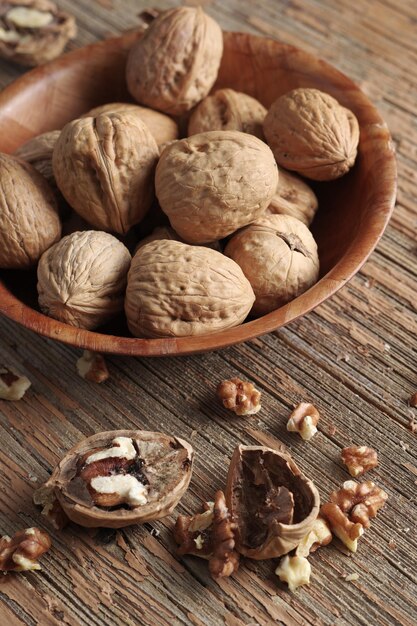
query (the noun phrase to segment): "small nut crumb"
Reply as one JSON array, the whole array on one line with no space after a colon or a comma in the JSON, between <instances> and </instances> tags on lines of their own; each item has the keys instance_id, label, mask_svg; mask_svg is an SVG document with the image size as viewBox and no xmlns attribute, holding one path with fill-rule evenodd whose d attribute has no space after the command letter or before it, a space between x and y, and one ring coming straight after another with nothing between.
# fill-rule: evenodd
<instances>
[{"instance_id":1,"label":"small nut crumb","mask_svg":"<svg viewBox=\"0 0 417 626\"><path fill-rule=\"evenodd\" d=\"M388 546L391 550L395 550L397 546L396 541L393 539L391 539L388 544Z\"/></svg>"},{"instance_id":2,"label":"small nut crumb","mask_svg":"<svg viewBox=\"0 0 417 626\"><path fill-rule=\"evenodd\" d=\"M352 446L343 448L341 455L343 463L347 466L349 472L352 477L357 477L376 467L378 464L377 452L373 449L366 446Z\"/></svg>"},{"instance_id":3,"label":"small nut crumb","mask_svg":"<svg viewBox=\"0 0 417 626\"><path fill-rule=\"evenodd\" d=\"M403 451L409 451L410 447L409 444L407 444L404 442L400 440L399 443L399 444Z\"/></svg>"},{"instance_id":4,"label":"small nut crumb","mask_svg":"<svg viewBox=\"0 0 417 626\"><path fill-rule=\"evenodd\" d=\"M27 377L21 375L15 370L5 366L0 366L0 399L15 401L20 400L31 385L31 383Z\"/></svg>"},{"instance_id":5,"label":"small nut crumb","mask_svg":"<svg viewBox=\"0 0 417 626\"><path fill-rule=\"evenodd\" d=\"M29 528L18 532L11 538L4 535L0 540L0 571L17 571L38 570L42 568L36 560L45 553L51 546L51 541L48 534L38 528Z\"/></svg>"},{"instance_id":6,"label":"small nut crumb","mask_svg":"<svg viewBox=\"0 0 417 626\"><path fill-rule=\"evenodd\" d=\"M318 548L329 544L333 537L327 522L323 517L319 516L315 521L311 530L300 542L296 550L295 555L301 557L307 557L311 552L315 552Z\"/></svg>"},{"instance_id":7,"label":"small nut crumb","mask_svg":"<svg viewBox=\"0 0 417 626\"><path fill-rule=\"evenodd\" d=\"M232 410L235 414L241 416L255 414L260 410L261 406L260 401L261 397L261 393L255 389L254 385L249 382L245 382L238 378L234 378L229 380L225 380L220 383L217 388L217 396L222 402L225 408Z\"/></svg>"},{"instance_id":8,"label":"small nut crumb","mask_svg":"<svg viewBox=\"0 0 417 626\"><path fill-rule=\"evenodd\" d=\"M353 573L351 574L345 575L344 578L345 581L350 582L357 581L359 578L359 574L357 573Z\"/></svg>"},{"instance_id":9,"label":"small nut crumb","mask_svg":"<svg viewBox=\"0 0 417 626\"><path fill-rule=\"evenodd\" d=\"M417 431L417 422L414 416L409 418L408 428L412 433L416 433Z\"/></svg>"},{"instance_id":10,"label":"small nut crumb","mask_svg":"<svg viewBox=\"0 0 417 626\"><path fill-rule=\"evenodd\" d=\"M408 403L410 407L416 408L417 406L417 392L416 392L410 396Z\"/></svg>"},{"instance_id":11,"label":"small nut crumb","mask_svg":"<svg viewBox=\"0 0 417 626\"><path fill-rule=\"evenodd\" d=\"M336 426L332 423L328 426L327 432L329 436L334 436L337 431L337 430Z\"/></svg>"},{"instance_id":12,"label":"small nut crumb","mask_svg":"<svg viewBox=\"0 0 417 626\"><path fill-rule=\"evenodd\" d=\"M109 374L106 363L102 355L85 349L82 356L77 360L76 364L77 370L79 375L86 380L97 383L101 383L105 381L109 378Z\"/></svg>"},{"instance_id":13,"label":"small nut crumb","mask_svg":"<svg viewBox=\"0 0 417 626\"><path fill-rule=\"evenodd\" d=\"M287 582L290 592L294 592L299 586L310 584L311 566L306 557L295 556L291 556L286 555L281 561L275 571L281 582Z\"/></svg>"},{"instance_id":14,"label":"small nut crumb","mask_svg":"<svg viewBox=\"0 0 417 626\"><path fill-rule=\"evenodd\" d=\"M303 440L307 441L311 439L317 431L317 424L320 418L320 415L317 409L311 403L301 402L295 408L290 415L287 424L287 430L291 432L298 432Z\"/></svg>"}]
</instances>

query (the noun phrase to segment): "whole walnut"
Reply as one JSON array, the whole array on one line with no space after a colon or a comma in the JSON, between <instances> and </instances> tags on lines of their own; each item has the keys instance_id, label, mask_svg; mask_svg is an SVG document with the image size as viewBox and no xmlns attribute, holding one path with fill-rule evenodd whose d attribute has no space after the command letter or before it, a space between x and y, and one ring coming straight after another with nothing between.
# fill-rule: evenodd
<instances>
[{"instance_id":1,"label":"whole walnut","mask_svg":"<svg viewBox=\"0 0 417 626\"><path fill-rule=\"evenodd\" d=\"M56 4L48 0L9 0L0 3L0 56L24 66L36 66L47 62L59 56L69 40L75 38L77 31L75 20L73 16L59 9Z\"/></svg>"},{"instance_id":2,"label":"whole walnut","mask_svg":"<svg viewBox=\"0 0 417 626\"><path fill-rule=\"evenodd\" d=\"M279 173L279 180L277 190L270 204L267 208L265 214L284 214L293 216L303 222L306 226L310 225L314 217L318 207L318 201L316 196L312 189L299 177L280 168Z\"/></svg>"},{"instance_id":3,"label":"whole walnut","mask_svg":"<svg viewBox=\"0 0 417 626\"><path fill-rule=\"evenodd\" d=\"M60 134L60 130L54 130L36 136L31 139L21 146L15 151L15 155L29 163L47 179L52 186L56 185L52 167L52 155L57 140Z\"/></svg>"},{"instance_id":4,"label":"whole walnut","mask_svg":"<svg viewBox=\"0 0 417 626\"><path fill-rule=\"evenodd\" d=\"M319 261L316 242L308 228L296 218L286 215L270 215L255 222L232 237L225 249L225 254L238 263L251 284L256 297L252 312L256 315L264 315L287 303L308 289L319 279Z\"/></svg>"},{"instance_id":5,"label":"whole walnut","mask_svg":"<svg viewBox=\"0 0 417 626\"><path fill-rule=\"evenodd\" d=\"M145 123L155 140L158 146L174 140L178 138L178 127L175 121L168 116L152 109L129 103L109 103L95 107L81 117L96 117L102 113L121 112L127 112L138 116L141 121Z\"/></svg>"},{"instance_id":6,"label":"whole walnut","mask_svg":"<svg viewBox=\"0 0 417 626\"><path fill-rule=\"evenodd\" d=\"M226 88L218 90L212 95L210 95L203 99L193 112L188 125L188 135L191 135L212 130L236 130L254 135L263 140L264 137L262 125L267 112L266 108L258 101L249 95Z\"/></svg>"},{"instance_id":7,"label":"whole walnut","mask_svg":"<svg viewBox=\"0 0 417 626\"><path fill-rule=\"evenodd\" d=\"M74 232L65 237L42 255L38 267L38 284L39 304L42 311L49 316L79 328L94 329L110 319L122 310L128 270L130 265L131 257L126 247L113 236L107 233L98 231Z\"/></svg>"},{"instance_id":8,"label":"whole walnut","mask_svg":"<svg viewBox=\"0 0 417 626\"><path fill-rule=\"evenodd\" d=\"M1 183L0 206L0 268L28 268L36 263L44 251L60 238L61 232L61 225L57 210L56 201L53 193L45 178L35 170L32 166L9 155L0 153L0 177Z\"/></svg>"},{"instance_id":9,"label":"whole walnut","mask_svg":"<svg viewBox=\"0 0 417 626\"><path fill-rule=\"evenodd\" d=\"M174 230L174 229L169 226L159 226L154 229L151 234L150 234L138 243L135 249L135 253L141 248L148 243L153 241L165 239L168 240L181 241L179 242L185 243ZM217 240L216 242L212 242L204 245L220 252L222 251L220 243Z\"/></svg>"},{"instance_id":10,"label":"whole walnut","mask_svg":"<svg viewBox=\"0 0 417 626\"><path fill-rule=\"evenodd\" d=\"M96 228L124 234L144 217L153 200L153 176L159 153L156 143L146 125L136 116L126 112L118 112L73 120L63 128L54 149L52 162L54 174L59 188L65 198L78 214Z\"/></svg>"},{"instance_id":11,"label":"whole walnut","mask_svg":"<svg viewBox=\"0 0 417 626\"><path fill-rule=\"evenodd\" d=\"M312 88L297 88L278 98L270 108L264 122L264 133L279 165L283 167L297 172L310 179L323 181L335 179L347 173L355 161L359 139L359 124L354 114L339 104L337 100L328 94Z\"/></svg>"},{"instance_id":12,"label":"whole walnut","mask_svg":"<svg viewBox=\"0 0 417 626\"><path fill-rule=\"evenodd\" d=\"M128 57L126 78L129 91L138 102L170 114L179 115L189 110L207 95L216 80L223 50L223 36L219 25L200 8L178 7L163 13L153 21L142 37L133 46Z\"/></svg>"},{"instance_id":13,"label":"whole walnut","mask_svg":"<svg viewBox=\"0 0 417 626\"><path fill-rule=\"evenodd\" d=\"M156 193L162 209L167 215L174 230L188 243L204 243L221 239L260 217L270 203L276 191L278 180L278 171L272 152L266 144L256 137L237 131L210 131L177 141L169 146L162 152L156 171Z\"/></svg>"},{"instance_id":14,"label":"whole walnut","mask_svg":"<svg viewBox=\"0 0 417 626\"><path fill-rule=\"evenodd\" d=\"M254 295L250 284L237 264L217 251L204 247L187 245L176 241L161 240L149 243L139 250L133 258L128 277L125 305L125 310L129 328L133 335L145 337L175 337L208 334L238 325L245 319L254 301Z\"/></svg>"}]
</instances>

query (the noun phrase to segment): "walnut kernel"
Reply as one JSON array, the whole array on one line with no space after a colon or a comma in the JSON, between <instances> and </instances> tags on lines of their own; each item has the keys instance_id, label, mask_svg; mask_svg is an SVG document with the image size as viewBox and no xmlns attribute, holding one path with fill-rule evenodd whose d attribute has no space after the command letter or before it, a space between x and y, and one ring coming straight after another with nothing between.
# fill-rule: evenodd
<instances>
[{"instance_id":1,"label":"walnut kernel","mask_svg":"<svg viewBox=\"0 0 417 626\"><path fill-rule=\"evenodd\" d=\"M311 530L301 541L297 547L295 554L296 556L307 557L311 552L315 552L319 547L327 545L332 541L332 534L326 520L319 515L315 521Z\"/></svg>"},{"instance_id":2,"label":"walnut kernel","mask_svg":"<svg viewBox=\"0 0 417 626\"><path fill-rule=\"evenodd\" d=\"M34 527L19 531L11 538L7 536L3 536L0 540L0 571L16 571L39 570L42 568L36 560L45 553L51 546L51 541L49 536L46 532Z\"/></svg>"},{"instance_id":3,"label":"walnut kernel","mask_svg":"<svg viewBox=\"0 0 417 626\"><path fill-rule=\"evenodd\" d=\"M287 555L283 557L275 571L280 580L287 583L290 591L293 592L300 586L305 585L310 585L311 565L305 557L295 556L289 556Z\"/></svg>"},{"instance_id":4,"label":"walnut kernel","mask_svg":"<svg viewBox=\"0 0 417 626\"><path fill-rule=\"evenodd\" d=\"M80 358L76 362L77 371L80 376L86 380L97 383L101 383L105 381L109 378L109 374L106 363L103 356L100 354L85 350Z\"/></svg>"},{"instance_id":5,"label":"walnut kernel","mask_svg":"<svg viewBox=\"0 0 417 626\"><path fill-rule=\"evenodd\" d=\"M377 452L372 448L365 446L352 446L343 448L341 455L343 462L347 467L349 472L352 477L357 477L376 467L378 464Z\"/></svg>"},{"instance_id":6,"label":"walnut kernel","mask_svg":"<svg viewBox=\"0 0 417 626\"><path fill-rule=\"evenodd\" d=\"M0 366L0 399L15 401L20 400L31 385L31 383L27 377L21 375L13 369L4 366Z\"/></svg>"},{"instance_id":7,"label":"walnut kernel","mask_svg":"<svg viewBox=\"0 0 417 626\"><path fill-rule=\"evenodd\" d=\"M237 377L229 380L225 380L220 383L217 388L217 396L222 402L225 408L229 409L240 416L255 414L261 409L260 398L261 400L261 392L257 391L252 383L243 381Z\"/></svg>"},{"instance_id":8,"label":"walnut kernel","mask_svg":"<svg viewBox=\"0 0 417 626\"><path fill-rule=\"evenodd\" d=\"M311 403L301 402L297 406L291 413L287 423L287 430L291 432L298 432L303 440L309 441L314 436L317 431L317 424L320 418L320 415L317 409Z\"/></svg>"}]
</instances>

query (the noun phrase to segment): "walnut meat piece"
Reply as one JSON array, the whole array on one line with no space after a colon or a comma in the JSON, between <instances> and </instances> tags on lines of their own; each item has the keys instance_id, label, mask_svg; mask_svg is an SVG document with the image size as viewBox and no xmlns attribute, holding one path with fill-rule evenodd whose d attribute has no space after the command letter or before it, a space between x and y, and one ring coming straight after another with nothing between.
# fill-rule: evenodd
<instances>
[{"instance_id":1,"label":"walnut meat piece","mask_svg":"<svg viewBox=\"0 0 417 626\"><path fill-rule=\"evenodd\" d=\"M370 519L376 517L378 511L385 503L388 497L387 493L378 487L371 481L360 483L353 481L346 481L340 490L330 493L330 501L321 507L321 515L327 519L333 532L351 551L355 552L357 548L357 540L370 525Z\"/></svg>"},{"instance_id":2,"label":"walnut meat piece","mask_svg":"<svg viewBox=\"0 0 417 626\"><path fill-rule=\"evenodd\" d=\"M51 541L48 534L38 528L34 527L19 531L11 538L7 536L3 536L0 540L0 572L17 571L40 570L41 567L37 561L51 546Z\"/></svg>"},{"instance_id":3,"label":"walnut meat piece","mask_svg":"<svg viewBox=\"0 0 417 626\"><path fill-rule=\"evenodd\" d=\"M20 400L31 385L31 383L27 377L21 375L15 370L5 366L0 366L0 399L15 401Z\"/></svg>"},{"instance_id":4,"label":"walnut meat piece","mask_svg":"<svg viewBox=\"0 0 417 626\"><path fill-rule=\"evenodd\" d=\"M245 446L239 445L234 452L229 469L226 490L226 501L233 520L236 524L235 536L237 552L256 560L278 557L294 549L312 528L319 511L319 494L313 483L303 475L290 456L262 446Z\"/></svg>"},{"instance_id":5,"label":"walnut meat piece","mask_svg":"<svg viewBox=\"0 0 417 626\"><path fill-rule=\"evenodd\" d=\"M100 354L85 350L80 358L76 361L76 366L79 376L91 382L100 383L105 382L109 377L109 372L104 357Z\"/></svg>"},{"instance_id":6,"label":"walnut meat piece","mask_svg":"<svg viewBox=\"0 0 417 626\"><path fill-rule=\"evenodd\" d=\"M42 64L55 58L61 54L69 40L75 38L77 30L75 20L73 16L59 9L56 4L47 0L9 0L0 4L0 56L13 61L24 66L34 66Z\"/></svg>"},{"instance_id":7,"label":"walnut meat piece","mask_svg":"<svg viewBox=\"0 0 417 626\"><path fill-rule=\"evenodd\" d=\"M316 89L306 88L297 88L283 95L275 101L269 110L264 122L264 133L279 165L314 180L331 180L346 174L355 162L359 137L359 123L351 111L341 106L335 98Z\"/></svg>"},{"instance_id":8,"label":"walnut meat piece","mask_svg":"<svg viewBox=\"0 0 417 626\"><path fill-rule=\"evenodd\" d=\"M63 128L55 146L52 159L54 175L59 188L65 198L78 214L96 228L124 234L144 217L151 205L153 198L153 176L159 153L157 145L148 128L138 117L127 112L117 112L73 120Z\"/></svg>"},{"instance_id":9,"label":"walnut meat piece","mask_svg":"<svg viewBox=\"0 0 417 626\"><path fill-rule=\"evenodd\" d=\"M321 415L313 404L303 402L298 404L296 408L291 413L287 423L287 430L291 432L298 432L303 440L309 441L314 436L317 431L317 425Z\"/></svg>"},{"instance_id":10,"label":"walnut meat piece","mask_svg":"<svg viewBox=\"0 0 417 626\"><path fill-rule=\"evenodd\" d=\"M311 565L306 558L298 556L289 556L287 555L283 557L275 571L280 580L287 583L290 591L293 592L300 586L305 585L309 585L311 573Z\"/></svg>"},{"instance_id":11,"label":"walnut meat piece","mask_svg":"<svg viewBox=\"0 0 417 626\"><path fill-rule=\"evenodd\" d=\"M206 96L216 80L223 50L223 36L219 25L200 8L179 7L163 13L154 20L144 34L133 46L128 57L126 74L127 86L134 99L140 103L173 115L179 115L189 110Z\"/></svg>"},{"instance_id":12,"label":"walnut meat piece","mask_svg":"<svg viewBox=\"0 0 417 626\"><path fill-rule=\"evenodd\" d=\"M261 393L257 391L252 383L243 381L238 378L234 378L229 380L225 380L220 383L217 388L217 396L222 402L225 408L229 409L238 415L249 415L257 413L261 407L260 401Z\"/></svg>"},{"instance_id":13,"label":"walnut meat piece","mask_svg":"<svg viewBox=\"0 0 417 626\"><path fill-rule=\"evenodd\" d=\"M60 134L60 130L54 130L34 137L17 149L14 155L31 164L38 172L44 176L52 187L56 186L55 180L52 167L52 154L57 140Z\"/></svg>"},{"instance_id":14,"label":"walnut meat piece","mask_svg":"<svg viewBox=\"0 0 417 626\"><path fill-rule=\"evenodd\" d=\"M269 215L258 220L240 231L231 238L226 247L224 253L235 261L241 268L251 284L256 297L252 313L257 316L266 314L278 308L303 293L317 281L319 276L319 261L316 242L307 227L297 219L287 215Z\"/></svg>"},{"instance_id":15,"label":"walnut meat piece","mask_svg":"<svg viewBox=\"0 0 417 626\"><path fill-rule=\"evenodd\" d=\"M152 109L129 103L109 103L95 107L81 117L96 117L102 113L121 112L127 112L136 116L147 126L151 134L155 140L158 146L177 139L178 137L178 127L175 121L168 116Z\"/></svg>"},{"instance_id":16,"label":"walnut meat piece","mask_svg":"<svg viewBox=\"0 0 417 626\"><path fill-rule=\"evenodd\" d=\"M254 98L244 93L238 92L231 89L219 89L214 94L206 97L196 108L191 115L188 127L188 135L192 135L208 131L217 130L235 130L254 135L261 139L264 138L262 126L267 111L263 105Z\"/></svg>"},{"instance_id":17,"label":"walnut meat piece","mask_svg":"<svg viewBox=\"0 0 417 626\"><path fill-rule=\"evenodd\" d=\"M372 448L365 446L350 446L343 449L341 454L343 462L347 467L349 472L352 477L357 477L376 467L378 464L377 452Z\"/></svg>"},{"instance_id":18,"label":"walnut meat piece","mask_svg":"<svg viewBox=\"0 0 417 626\"><path fill-rule=\"evenodd\" d=\"M266 144L256 137L236 131L213 131L198 134L170 145L162 152L156 171L156 193L162 209L167 215L174 230L187 242L201 244L223 238L260 217L264 212L274 195L278 181L277 167L271 151Z\"/></svg>"},{"instance_id":19,"label":"walnut meat piece","mask_svg":"<svg viewBox=\"0 0 417 626\"><path fill-rule=\"evenodd\" d=\"M130 430L99 433L82 441L69 451L57 466L48 482L63 510L70 520L85 527L98 527L119 528L162 518L171 513L186 490L191 478L193 455L193 448L184 440L161 433Z\"/></svg>"},{"instance_id":20,"label":"walnut meat piece","mask_svg":"<svg viewBox=\"0 0 417 626\"><path fill-rule=\"evenodd\" d=\"M20 269L28 268L36 264L43 252L59 239L61 234L61 225L57 211L56 201L53 193L46 180L31 166L11 156L0 153L0 175L2 192L0 199L0 268L7 268Z\"/></svg>"},{"instance_id":21,"label":"walnut meat piece","mask_svg":"<svg viewBox=\"0 0 417 626\"><path fill-rule=\"evenodd\" d=\"M254 301L254 295L249 283L243 274L238 265L217 251L204 247L191 246L175 241L162 240L149 243L139 250L134 257L129 272L125 303L125 310L129 328L133 335L147 337L175 337L206 334L233 327L244 321Z\"/></svg>"},{"instance_id":22,"label":"walnut meat piece","mask_svg":"<svg viewBox=\"0 0 417 626\"><path fill-rule=\"evenodd\" d=\"M214 502L205 504L205 511L190 517L180 515L177 519L174 531L174 537L179 545L178 554L190 554L208 559L210 574L215 578L228 577L238 569L239 561L239 555L235 550L234 533L236 526L232 521L226 504L224 495L222 491L217 491Z\"/></svg>"},{"instance_id":23,"label":"walnut meat piece","mask_svg":"<svg viewBox=\"0 0 417 626\"><path fill-rule=\"evenodd\" d=\"M275 194L266 210L266 215L271 214L282 214L289 215L298 219L303 222L306 226L310 225L314 217L318 207L318 201L316 196L312 189L298 176L280 168L278 186Z\"/></svg>"},{"instance_id":24,"label":"walnut meat piece","mask_svg":"<svg viewBox=\"0 0 417 626\"><path fill-rule=\"evenodd\" d=\"M326 520L319 515L315 521L312 528L300 542L296 549L295 555L301 557L308 557L311 552L315 552L319 547L327 545L330 543L333 537L328 524Z\"/></svg>"},{"instance_id":25,"label":"walnut meat piece","mask_svg":"<svg viewBox=\"0 0 417 626\"><path fill-rule=\"evenodd\" d=\"M93 329L104 323L123 310L123 304L126 281L131 259L130 254L125 246L110 234L96 231L73 232L43 254L38 266L38 291L40 308L46 315L80 328Z\"/></svg>"}]
</instances>

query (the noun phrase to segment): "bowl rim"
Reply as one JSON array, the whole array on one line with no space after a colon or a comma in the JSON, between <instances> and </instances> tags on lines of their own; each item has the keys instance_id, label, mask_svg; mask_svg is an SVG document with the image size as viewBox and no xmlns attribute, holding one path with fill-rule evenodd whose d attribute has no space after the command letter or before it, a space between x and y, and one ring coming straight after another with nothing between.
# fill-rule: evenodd
<instances>
[{"instance_id":1,"label":"bowl rim","mask_svg":"<svg viewBox=\"0 0 417 626\"><path fill-rule=\"evenodd\" d=\"M0 279L0 311L4 316L41 335L80 348L98 352L136 356L151 356L184 355L221 349L256 338L286 325L312 310L343 287L359 270L367 260L379 242L392 214L395 205L397 185L397 170L394 147L386 124L372 103L353 81L329 63L299 48L266 37L237 32L232 35L248 37L259 44L263 42L276 47L277 53L283 50L291 50L319 62L322 67L345 82L368 106L368 127L375 127L380 154L384 156L380 178L389 182L378 195L377 208L372 214L372 240L359 230L344 255L329 272L307 291L287 304L268 314L235 327L211 334L194 336L157 338L150 339L117 336L76 328L42 314L24 303L14 296ZM68 65L69 59L76 61L84 58L86 50L92 51L109 46L122 49L134 42L131 32L124 35L98 42L79 48L24 74L5 88L0 94L0 109L8 103L9 99L21 91L26 85L44 77L49 72L55 72Z\"/></svg>"}]
</instances>

